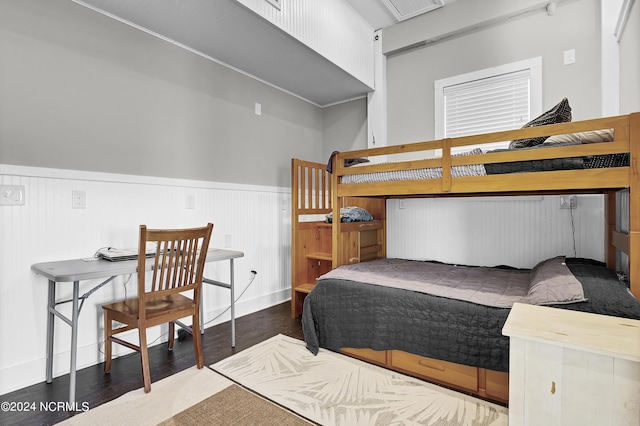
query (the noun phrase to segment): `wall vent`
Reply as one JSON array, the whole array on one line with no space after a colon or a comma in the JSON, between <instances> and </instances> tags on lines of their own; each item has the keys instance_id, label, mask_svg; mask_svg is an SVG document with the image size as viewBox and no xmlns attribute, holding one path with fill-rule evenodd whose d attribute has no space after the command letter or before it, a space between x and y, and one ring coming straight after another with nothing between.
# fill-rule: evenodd
<instances>
[{"instance_id":1,"label":"wall vent","mask_svg":"<svg viewBox=\"0 0 640 426\"><path fill-rule=\"evenodd\" d=\"M413 17L433 10L441 7L444 5L443 0L382 0L385 5L400 22Z\"/></svg>"}]
</instances>

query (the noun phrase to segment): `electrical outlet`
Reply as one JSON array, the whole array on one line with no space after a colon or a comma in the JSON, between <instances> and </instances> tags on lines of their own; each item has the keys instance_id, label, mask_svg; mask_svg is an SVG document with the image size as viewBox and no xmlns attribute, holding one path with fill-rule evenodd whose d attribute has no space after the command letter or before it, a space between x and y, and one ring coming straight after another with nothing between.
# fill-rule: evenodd
<instances>
[{"instance_id":1,"label":"electrical outlet","mask_svg":"<svg viewBox=\"0 0 640 426\"><path fill-rule=\"evenodd\" d=\"M229 234L225 234L224 248L230 248L232 245L232 236Z\"/></svg>"},{"instance_id":2,"label":"electrical outlet","mask_svg":"<svg viewBox=\"0 0 640 426\"><path fill-rule=\"evenodd\" d=\"M561 196L560 199L560 208L563 209L573 209L577 208L577 198L574 194L570 196Z\"/></svg>"},{"instance_id":3,"label":"electrical outlet","mask_svg":"<svg viewBox=\"0 0 640 426\"><path fill-rule=\"evenodd\" d=\"M72 208L75 209L85 209L86 207L86 191L80 190L73 190L72 193Z\"/></svg>"},{"instance_id":4,"label":"electrical outlet","mask_svg":"<svg viewBox=\"0 0 640 426\"><path fill-rule=\"evenodd\" d=\"M25 205L25 187L22 185L0 185L0 205L6 206L7 205Z\"/></svg>"},{"instance_id":5,"label":"electrical outlet","mask_svg":"<svg viewBox=\"0 0 640 426\"><path fill-rule=\"evenodd\" d=\"M405 203L405 199L399 199L398 202L398 208L401 209L405 209L406 207Z\"/></svg>"},{"instance_id":6,"label":"electrical outlet","mask_svg":"<svg viewBox=\"0 0 640 426\"><path fill-rule=\"evenodd\" d=\"M195 207L195 195L191 194L190 194L186 196L186 200L185 205L186 209L194 209Z\"/></svg>"}]
</instances>

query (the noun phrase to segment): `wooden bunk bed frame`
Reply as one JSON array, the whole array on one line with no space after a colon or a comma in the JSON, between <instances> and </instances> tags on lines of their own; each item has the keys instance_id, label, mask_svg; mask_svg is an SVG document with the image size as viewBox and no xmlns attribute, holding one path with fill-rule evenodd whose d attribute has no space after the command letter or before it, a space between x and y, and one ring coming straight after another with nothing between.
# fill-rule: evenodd
<instances>
[{"instance_id":1,"label":"wooden bunk bed frame","mask_svg":"<svg viewBox=\"0 0 640 426\"><path fill-rule=\"evenodd\" d=\"M605 195L605 246L607 267L615 269L618 250L628 255L630 289L635 298L640 300L640 197L640 178L637 167L640 154L640 112L627 115L448 139L338 153L333 158L333 174L326 173L326 164L292 159L292 317L301 316L304 297L315 286L315 279L332 268L373 258L386 257L386 226L385 222L386 198L425 197L597 193ZM343 348L344 353L396 370L443 384L487 398L508 402L508 374L431 359L395 350L379 351ZM547 171L452 178L452 166L576 157L629 152L629 166L609 168ZM451 156L451 148L519 139L592 131L613 128L614 140L609 142L462 156ZM370 183L342 183L343 175L442 167L442 177L435 179L394 181ZM325 215L332 211L333 217L340 217L340 208L353 205L367 208L377 221L373 222L325 224L322 220L305 221L306 215ZM623 233L616 229L616 193L621 190L629 190L629 230ZM394 162L392 156L398 154L427 158L436 149L442 149L442 157ZM344 167L345 160L366 157L373 162L355 167ZM387 163L377 163L375 158L383 158Z\"/></svg>"}]
</instances>

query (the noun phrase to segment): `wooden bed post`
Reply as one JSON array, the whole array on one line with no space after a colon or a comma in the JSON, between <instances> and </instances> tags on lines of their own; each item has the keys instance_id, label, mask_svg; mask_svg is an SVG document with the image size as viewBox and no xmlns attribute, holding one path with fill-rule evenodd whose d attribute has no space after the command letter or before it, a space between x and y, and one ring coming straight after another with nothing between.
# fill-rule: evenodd
<instances>
[{"instance_id":1,"label":"wooden bed post","mask_svg":"<svg viewBox=\"0 0 640 426\"><path fill-rule=\"evenodd\" d=\"M292 158L291 163L291 234L292 238L291 253L292 301L291 305L292 315L295 318L301 310L301 306L297 306L298 302L296 299L295 291L295 287L297 284L297 274L299 274L299 267L297 258L297 254L300 249L298 246L299 235L298 237L299 228L298 224L299 218L299 171L297 162L295 158Z\"/></svg>"},{"instance_id":2,"label":"wooden bed post","mask_svg":"<svg viewBox=\"0 0 640 426\"><path fill-rule=\"evenodd\" d=\"M342 247L340 243L341 221L340 213L341 205L340 199L338 196L338 186L339 174L343 161L337 161L337 153L332 159L333 163L332 166L331 183L332 191L331 195L332 201L332 268L335 268L341 265L342 253Z\"/></svg>"},{"instance_id":3,"label":"wooden bed post","mask_svg":"<svg viewBox=\"0 0 640 426\"><path fill-rule=\"evenodd\" d=\"M442 163L442 177L441 181L442 185L442 191L446 193L451 191L452 181L451 169L452 165L451 156L451 152L452 138L447 138L442 140L442 155L441 159Z\"/></svg>"},{"instance_id":4,"label":"wooden bed post","mask_svg":"<svg viewBox=\"0 0 640 426\"><path fill-rule=\"evenodd\" d=\"M630 114L629 121L630 159L629 194L629 270L630 289L633 295L640 301L640 194L640 175L638 169L640 158L640 112Z\"/></svg>"},{"instance_id":5,"label":"wooden bed post","mask_svg":"<svg viewBox=\"0 0 640 426\"><path fill-rule=\"evenodd\" d=\"M616 229L617 208L616 197L617 191L610 190L605 193L605 260L608 268L616 271L617 261L617 248L614 244L614 241Z\"/></svg>"}]
</instances>

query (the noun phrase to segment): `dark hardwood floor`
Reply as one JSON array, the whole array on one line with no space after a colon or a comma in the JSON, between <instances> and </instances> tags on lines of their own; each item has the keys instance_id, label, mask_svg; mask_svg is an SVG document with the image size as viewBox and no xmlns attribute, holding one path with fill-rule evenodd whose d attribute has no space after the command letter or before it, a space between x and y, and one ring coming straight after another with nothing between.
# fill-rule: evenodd
<instances>
[{"instance_id":1,"label":"dark hardwood floor","mask_svg":"<svg viewBox=\"0 0 640 426\"><path fill-rule=\"evenodd\" d=\"M229 322L207 328L202 338L205 363L205 367L278 334L282 334L296 338L303 339L300 319L291 319L290 303L288 302L238 318L236 322L236 348L231 348L231 327ZM78 404L87 403L92 408L112 400L132 390L143 387L139 353L134 353L114 360L110 374L103 374L103 363L77 371L76 397ZM183 341L176 341L173 351L167 351L164 343L151 347L149 353L152 384L157 381L195 365L195 361L191 336L187 336ZM69 382L69 374L55 378L51 384L44 382L1 396L0 402L35 403L36 408L40 406L40 402L68 402ZM14 412L0 411L0 425L50 425L64 420L74 414L63 411L42 412L38 408L32 412Z\"/></svg>"}]
</instances>

